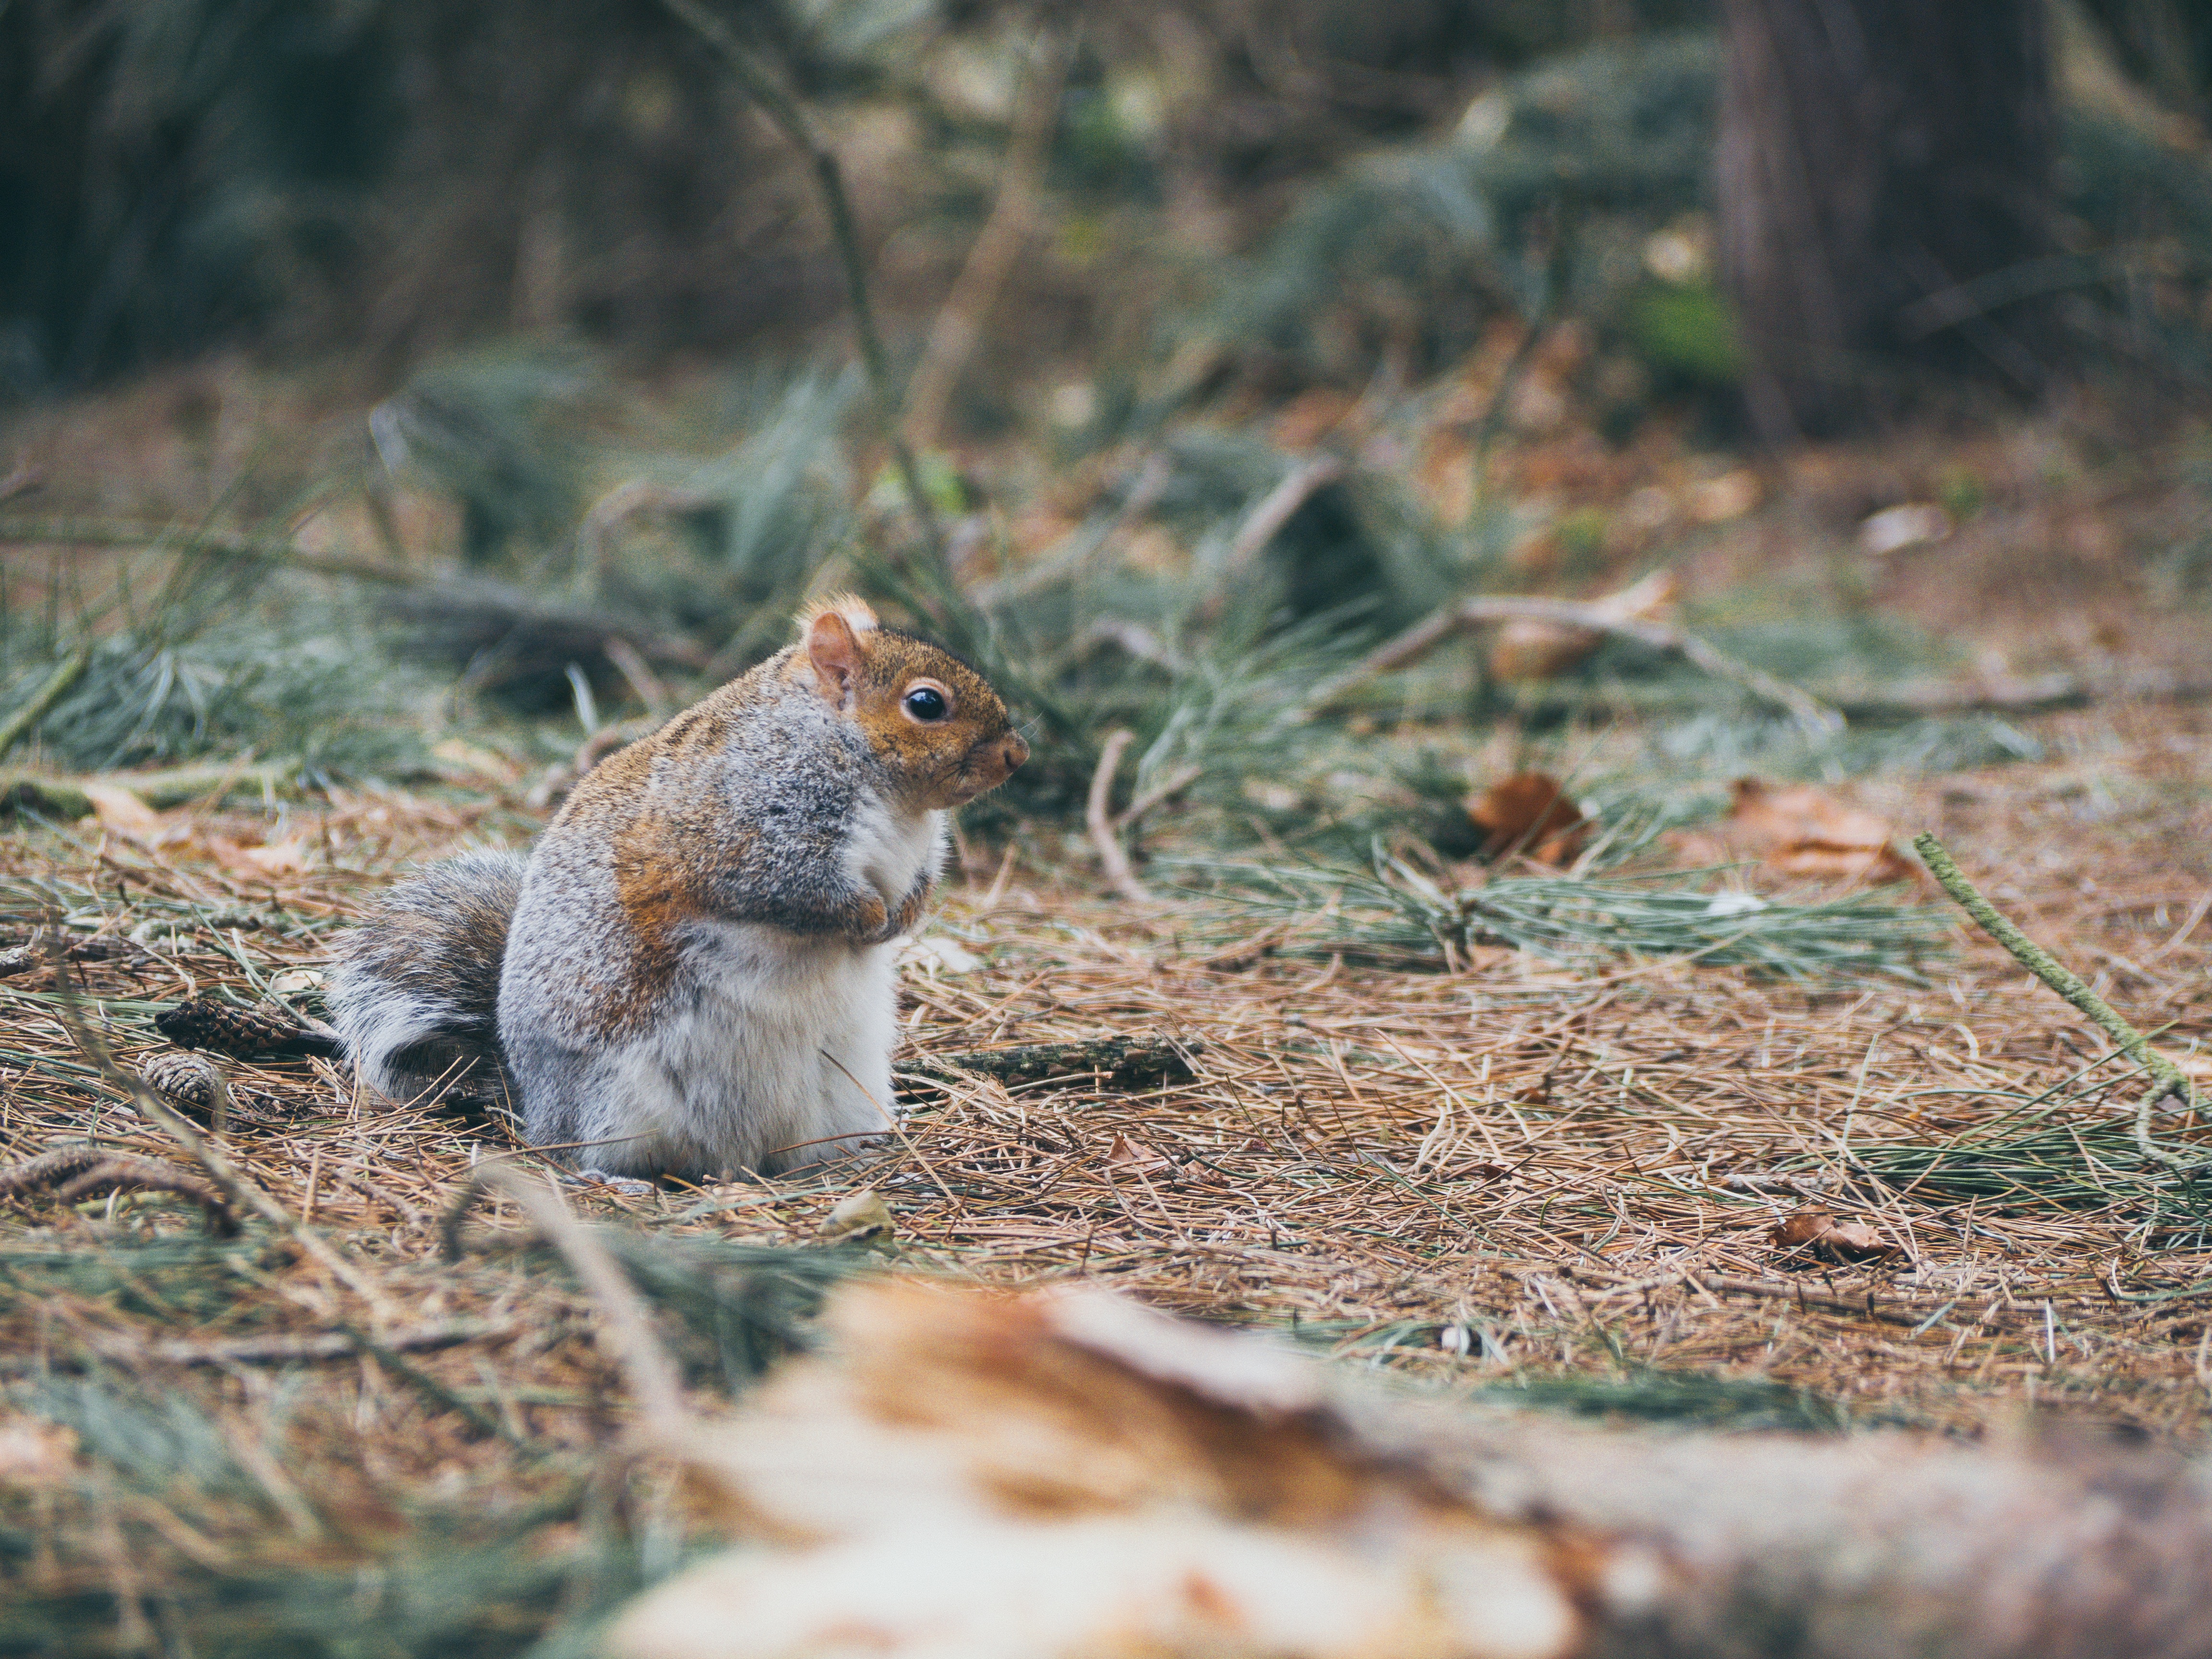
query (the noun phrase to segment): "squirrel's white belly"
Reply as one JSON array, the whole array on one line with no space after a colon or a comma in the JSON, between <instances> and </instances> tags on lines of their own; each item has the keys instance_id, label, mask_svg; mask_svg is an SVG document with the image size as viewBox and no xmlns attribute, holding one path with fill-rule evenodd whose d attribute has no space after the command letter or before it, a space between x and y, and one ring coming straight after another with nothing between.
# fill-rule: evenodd
<instances>
[{"instance_id":1,"label":"squirrel's white belly","mask_svg":"<svg viewBox=\"0 0 2212 1659\"><path fill-rule=\"evenodd\" d=\"M890 1127L890 1058L896 1036L894 948L805 939L758 923L702 921L688 929L684 976L691 994L676 999L650 1030L606 1055L605 1081L626 1109L621 1115L642 1138L626 1161L654 1167L777 1170L854 1151Z\"/></svg>"}]
</instances>

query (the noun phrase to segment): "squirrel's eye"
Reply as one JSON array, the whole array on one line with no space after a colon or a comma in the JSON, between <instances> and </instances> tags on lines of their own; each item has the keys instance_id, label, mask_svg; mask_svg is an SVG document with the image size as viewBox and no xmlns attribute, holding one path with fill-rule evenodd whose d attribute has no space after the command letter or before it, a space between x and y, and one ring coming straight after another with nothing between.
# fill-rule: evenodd
<instances>
[{"instance_id":1,"label":"squirrel's eye","mask_svg":"<svg viewBox=\"0 0 2212 1659\"><path fill-rule=\"evenodd\" d=\"M948 702L944 693L934 688L926 685L915 688L907 693L903 700L904 709L911 717L922 723L933 723L944 720L950 712Z\"/></svg>"}]
</instances>

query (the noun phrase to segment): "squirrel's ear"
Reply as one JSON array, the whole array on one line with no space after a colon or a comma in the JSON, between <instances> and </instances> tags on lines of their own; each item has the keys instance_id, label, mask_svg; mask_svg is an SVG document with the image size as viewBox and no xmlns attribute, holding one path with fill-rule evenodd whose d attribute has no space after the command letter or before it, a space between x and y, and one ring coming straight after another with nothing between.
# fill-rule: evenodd
<instances>
[{"instance_id":1,"label":"squirrel's ear","mask_svg":"<svg viewBox=\"0 0 2212 1659\"><path fill-rule=\"evenodd\" d=\"M818 692L834 707L842 708L848 704L861 665L861 647L854 628L842 611L826 608L811 617L806 628L805 651L817 678Z\"/></svg>"}]
</instances>

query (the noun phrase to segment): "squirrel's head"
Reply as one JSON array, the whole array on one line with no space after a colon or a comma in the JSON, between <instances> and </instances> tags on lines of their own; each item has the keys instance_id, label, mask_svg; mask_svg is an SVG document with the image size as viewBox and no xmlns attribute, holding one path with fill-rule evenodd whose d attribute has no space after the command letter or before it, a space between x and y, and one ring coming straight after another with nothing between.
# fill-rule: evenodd
<instances>
[{"instance_id":1,"label":"squirrel's head","mask_svg":"<svg viewBox=\"0 0 2212 1659\"><path fill-rule=\"evenodd\" d=\"M799 618L805 638L799 655L823 702L858 724L908 805L917 809L950 808L964 803L1001 784L1029 756L1029 744L1013 727L1001 699L979 672L938 646L881 625L863 600L836 595L810 605Z\"/></svg>"}]
</instances>

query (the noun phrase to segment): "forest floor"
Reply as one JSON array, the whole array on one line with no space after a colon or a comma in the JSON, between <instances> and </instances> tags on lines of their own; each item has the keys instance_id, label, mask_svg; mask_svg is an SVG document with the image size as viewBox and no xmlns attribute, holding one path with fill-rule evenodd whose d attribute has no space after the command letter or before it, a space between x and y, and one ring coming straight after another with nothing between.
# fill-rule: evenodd
<instances>
[{"instance_id":1,"label":"forest floor","mask_svg":"<svg viewBox=\"0 0 2212 1659\"><path fill-rule=\"evenodd\" d=\"M2037 1411L2198 1448L2212 1404L2212 1204L2196 1182L2126 1166L2134 1098L2101 1034L1967 927L1917 976L1797 982L1675 957L1571 966L1490 948L1418 972L1343 953L1273 954L1259 921L1240 943L1194 898L1134 905L1103 893L1080 835L1026 834L963 854L905 969L902 1119L887 1147L775 1181L563 1185L574 1209L614 1224L695 1385L728 1393L793 1343L829 1279L884 1267L1015 1288L1085 1279L1180 1312L1260 1328L1423 1386L1594 1414L1820 1431L1890 1425L1978 1437ZM0 1176L0 1652L82 1640L143 1649L173 1623L211 1652L349 1651L339 1627L373 1606L384 1651L516 1651L667 1571L696 1540L676 1491L597 1460L626 1409L590 1304L497 1189L467 1197L486 1158L544 1169L493 1116L365 1097L330 1057L233 1059L219 1149L269 1201L227 1237L205 1224L202 1166L103 1069L75 1008L133 1069L174 1064L154 1018L188 997L315 999L332 933L405 864L471 844L522 844L543 819L523 769L463 749L476 787L354 788L261 806L220 798L162 811L112 797L82 822L22 817L0 848L15 928L0 957L0 1145L15 1161L70 1145L161 1161L176 1189L57 1191L82 1169ZM1685 459L1503 464L1514 489L1630 501L1640 489L1771 497L1717 514L1679 566L1696 602L1850 569L1867 605L1945 635L2003 679L2054 667L2109 678L2201 665L2202 612L2146 600L2129 560L2194 523L2196 497L2142 482L2123 457L2069 473L2033 430L1967 456L1986 499L1938 550L1868 556L1849 540L1867 511L1936 494L1965 449L1812 453L1757 476ZM1941 838L2006 911L2205 1082L2212 1016L2212 711L2192 701L2115 696L2016 719L2038 757L1963 769L1876 770L1823 782L1834 802ZM1778 1222L1826 1212L1862 1242L1836 1259L1776 1240ZM1068 1056L1110 1037L1144 1037L1176 1058L1136 1072ZM1022 1045L1062 1045L1044 1075L993 1077L975 1060ZM1633 720L1607 719L1575 739L1592 770L1634 745ZM2159 1144L2187 1153L2212 1138L2195 1110L2158 1120ZM1540 582L1559 546L1538 537L1521 563Z\"/></svg>"}]
</instances>

